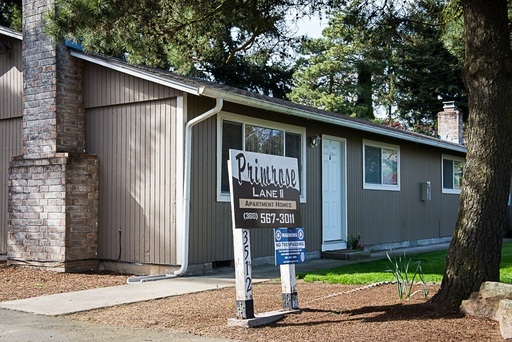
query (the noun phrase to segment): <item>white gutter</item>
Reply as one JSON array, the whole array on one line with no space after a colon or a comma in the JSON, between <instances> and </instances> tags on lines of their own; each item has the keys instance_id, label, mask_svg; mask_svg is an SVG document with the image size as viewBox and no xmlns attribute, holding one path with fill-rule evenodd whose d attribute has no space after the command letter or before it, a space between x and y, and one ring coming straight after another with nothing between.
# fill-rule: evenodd
<instances>
[{"instance_id":1,"label":"white gutter","mask_svg":"<svg viewBox=\"0 0 512 342\"><path fill-rule=\"evenodd\" d=\"M184 174L183 208L183 230L182 235L183 239L182 260L180 269L174 272L174 276L181 276L187 271L188 265L189 243L189 237L190 203L190 190L191 176L190 172L191 166L191 162L192 130L193 126L211 117L221 111L223 104L223 99L220 98L216 98L216 106L188 122L185 127Z\"/></svg>"},{"instance_id":2,"label":"white gutter","mask_svg":"<svg viewBox=\"0 0 512 342\"><path fill-rule=\"evenodd\" d=\"M430 139L419 136L406 134L399 130L391 130L372 125L366 125L355 121L345 120L335 117L318 113L314 113L306 110L261 100L238 94L231 94L223 91L204 87L199 88L200 95L216 98L220 97L227 101L258 108L304 118L311 120L319 121L335 125L359 130L417 143L438 147L465 153L467 152L466 146L450 143L440 140Z\"/></svg>"},{"instance_id":3,"label":"white gutter","mask_svg":"<svg viewBox=\"0 0 512 342\"><path fill-rule=\"evenodd\" d=\"M2 34L22 41L23 37L22 33L8 28L6 27L0 26L0 34Z\"/></svg>"}]
</instances>

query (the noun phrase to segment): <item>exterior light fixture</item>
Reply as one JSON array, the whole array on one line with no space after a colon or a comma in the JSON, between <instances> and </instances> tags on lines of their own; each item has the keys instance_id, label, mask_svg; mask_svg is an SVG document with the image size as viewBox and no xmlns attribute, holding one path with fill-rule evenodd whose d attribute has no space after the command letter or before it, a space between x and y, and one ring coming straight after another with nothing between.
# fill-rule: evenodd
<instances>
[{"instance_id":1,"label":"exterior light fixture","mask_svg":"<svg viewBox=\"0 0 512 342\"><path fill-rule=\"evenodd\" d=\"M317 134L316 134L310 138L310 147L313 148L319 145L321 141L321 137Z\"/></svg>"}]
</instances>

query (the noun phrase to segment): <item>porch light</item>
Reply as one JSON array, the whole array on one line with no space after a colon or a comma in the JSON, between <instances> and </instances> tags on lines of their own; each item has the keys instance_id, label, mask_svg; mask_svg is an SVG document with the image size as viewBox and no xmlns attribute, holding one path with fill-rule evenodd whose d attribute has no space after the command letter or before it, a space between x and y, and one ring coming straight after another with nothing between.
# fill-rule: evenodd
<instances>
[{"instance_id":1,"label":"porch light","mask_svg":"<svg viewBox=\"0 0 512 342\"><path fill-rule=\"evenodd\" d=\"M310 138L310 147L313 148L319 145L321 141L321 137L317 134L316 134Z\"/></svg>"}]
</instances>

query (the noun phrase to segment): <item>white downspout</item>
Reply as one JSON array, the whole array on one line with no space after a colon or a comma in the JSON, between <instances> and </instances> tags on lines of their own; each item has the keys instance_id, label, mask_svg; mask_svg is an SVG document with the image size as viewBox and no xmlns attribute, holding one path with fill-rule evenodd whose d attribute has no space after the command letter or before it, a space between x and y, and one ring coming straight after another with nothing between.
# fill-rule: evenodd
<instances>
[{"instance_id":1,"label":"white downspout","mask_svg":"<svg viewBox=\"0 0 512 342\"><path fill-rule=\"evenodd\" d=\"M223 99L220 98L216 98L216 106L213 108L189 121L185 127L184 165L184 176L183 205L183 225L182 227L183 231L182 236L183 240L182 257L182 261L180 269L174 272L174 276L181 276L187 271L188 267L189 241L189 223L190 201L190 188L191 176L190 172L191 166L191 162L192 130L193 126L220 112L223 106Z\"/></svg>"}]
</instances>

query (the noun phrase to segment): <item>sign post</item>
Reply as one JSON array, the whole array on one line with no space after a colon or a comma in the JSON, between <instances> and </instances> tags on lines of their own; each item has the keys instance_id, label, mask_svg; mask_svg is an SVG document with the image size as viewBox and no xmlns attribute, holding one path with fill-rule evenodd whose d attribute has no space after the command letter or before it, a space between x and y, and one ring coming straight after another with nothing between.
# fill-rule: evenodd
<instances>
[{"instance_id":1,"label":"sign post","mask_svg":"<svg viewBox=\"0 0 512 342\"><path fill-rule=\"evenodd\" d=\"M254 318L254 307L252 291L252 261L250 245L250 233L248 229L237 229L237 224L235 220L235 216L233 206L233 190L231 203L232 209L233 231L234 258L235 268L236 307L236 319L249 319ZM232 190L232 171L230 163L232 161L228 159L228 172L230 187Z\"/></svg>"},{"instance_id":2,"label":"sign post","mask_svg":"<svg viewBox=\"0 0 512 342\"><path fill-rule=\"evenodd\" d=\"M250 243L250 234L248 229L233 229L234 253L235 270L236 304L236 317L239 319L247 319L254 318L254 308L252 290L252 271Z\"/></svg>"},{"instance_id":3,"label":"sign post","mask_svg":"<svg viewBox=\"0 0 512 342\"><path fill-rule=\"evenodd\" d=\"M303 227L292 231L287 229L302 227L300 211L300 188L298 163L296 158L277 156L230 149L228 164L228 172L231 194L231 204L233 227L237 319L249 319L254 318L254 307L252 293L252 272L249 228L276 228L285 230L281 236L287 238L279 248L281 255L285 261L280 267L282 282L282 291L283 309L298 309L298 299L295 278L295 262L304 261L305 247ZM289 236L299 236L300 233L301 239L296 241L288 240ZM291 246L300 246L296 248L287 248Z\"/></svg>"},{"instance_id":4,"label":"sign post","mask_svg":"<svg viewBox=\"0 0 512 342\"><path fill-rule=\"evenodd\" d=\"M282 305L283 309L298 309L298 297L296 289L295 268L295 263L301 263L305 261L305 243L304 228L274 228L275 250L275 264L280 266L280 270L282 286Z\"/></svg>"},{"instance_id":5,"label":"sign post","mask_svg":"<svg viewBox=\"0 0 512 342\"><path fill-rule=\"evenodd\" d=\"M287 264L285 265L280 265L280 269L282 290L282 309L299 309L297 290L296 291L295 264Z\"/></svg>"}]
</instances>

